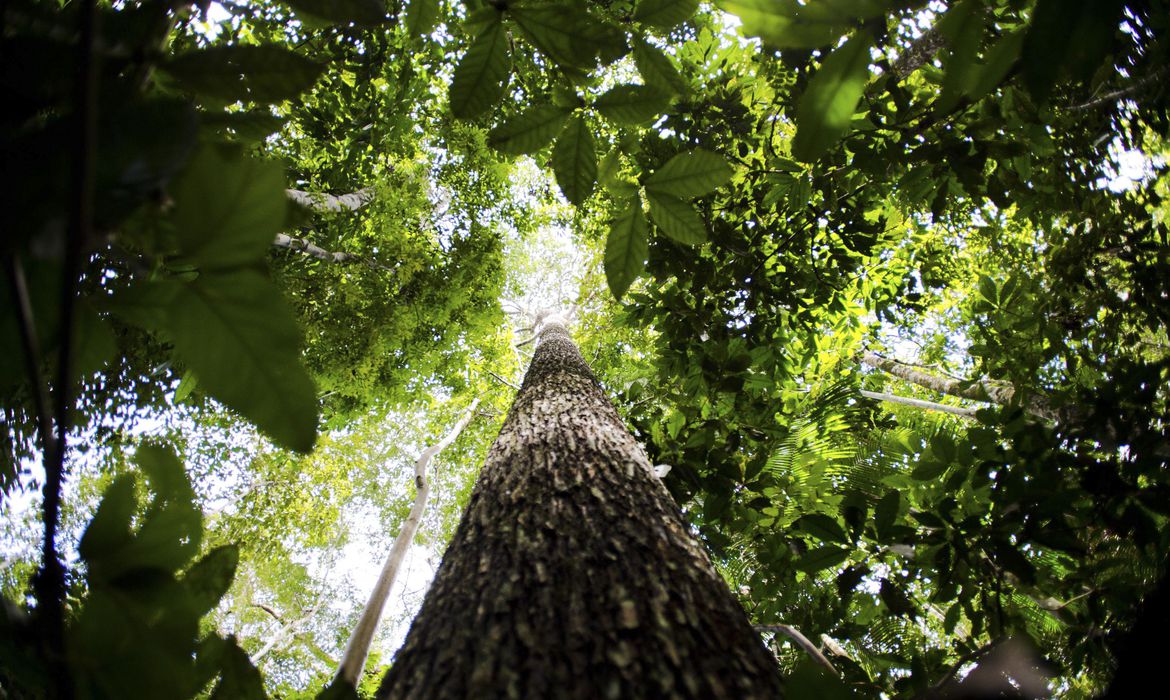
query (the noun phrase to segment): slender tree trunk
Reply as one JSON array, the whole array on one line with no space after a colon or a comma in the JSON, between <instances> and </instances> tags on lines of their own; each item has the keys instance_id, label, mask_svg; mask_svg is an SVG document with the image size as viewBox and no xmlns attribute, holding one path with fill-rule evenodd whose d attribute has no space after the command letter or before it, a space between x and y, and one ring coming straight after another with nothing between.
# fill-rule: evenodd
<instances>
[{"instance_id":1,"label":"slender tree trunk","mask_svg":"<svg viewBox=\"0 0 1170 700\"><path fill-rule=\"evenodd\" d=\"M1006 384L988 381L976 382L966 382L947 377L942 377L929 373L910 365L866 351L861 354L861 363L880 370L927 389L952 396L1004 405L1012 403L1016 393L1015 388ZM1044 397L1030 397L1020 405L1025 411L1035 416L1051 422L1057 422L1068 419L1051 406Z\"/></svg>"},{"instance_id":2,"label":"slender tree trunk","mask_svg":"<svg viewBox=\"0 0 1170 700\"><path fill-rule=\"evenodd\" d=\"M783 694L778 668L661 482L652 475L650 462L603 393L561 322L547 321L525 380L500 434L489 453L467 509L405 643L383 681L378 698L777 698Z\"/></svg>"},{"instance_id":3,"label":"slender tree trunk","mask_svg":"<svg viewBox=\"0 0 1170 700\"><path fill-rule=\"evenodd\" d=\"M976 408L962 407L944 404L908 397L884 393L861 390L859 393L866 398L936 411L948 413L968 418L974 418L977 412Z\"/></svg>"},{"instance_id":4,"label":"slender tree trunk","mask_svg":"<svg viewBox=\"0 0 1170 700\"><path fill-rule=\"evenodd\" d=\"M480 400L477 396L445 437L422 452L414 467L416 496L410 512L402 525L360 619L351 636L334 680L356 686L364 666L373 637L381 620L385 604L407 550L415 535L426 507L429 494L429 483L427 479L427 469L432 458L455 441L474 416Z\"/></svg>"}]
</instances>

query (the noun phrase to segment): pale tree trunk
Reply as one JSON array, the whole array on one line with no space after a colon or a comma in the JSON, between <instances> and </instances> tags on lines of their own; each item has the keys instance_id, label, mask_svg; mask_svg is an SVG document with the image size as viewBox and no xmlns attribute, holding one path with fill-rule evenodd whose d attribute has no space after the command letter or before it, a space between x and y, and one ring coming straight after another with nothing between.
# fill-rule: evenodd
<instances>
[{"instance_id":1,"label":"pale tree trunk","mask_svg":"<svg viewBox=\"0 0 1170 700\"><path fill-rule=\"evenodd\" d=\"M1002 405L1008 405L1012 403L1016 393L1015 388L1008 384L990 381L965 382L957 379L935 375L910 365L866 351L860 357L862 363L873 368L880 370L914 384L946 395ZM1027 397L1020 406L1028 413L1051 422L1058 422L1066 418L1043 397Z\"/></svg>"},{"instance_id":2,"label":"pale tree trunk","mask_svg":"<svg viewBox=\"0 0 1170 700\"><path fill-rule=\"evenodd\" d=\"M661 482L652 475L650 462L601 390L561 322L546 322L525 380L499 436L491 448L467 508L420 611L376 697L396 698L776 698L782 695L781 677L774 661Z\"/></svg>"},{"instance_id":3,"label":"pale tree trunk","mask_svg":"<svg viewBox=\"0 0 1170 700\"><path fill-rule=\"evenodd\" d=\"M427 448L416 461L414 468L416 495L408 516L403 523L361 617L350 638L342 661L338 669L335 679L355 687L363 669L373 637L381 620L384 607L407 550L415 535L426 507L430 489L427 477L427 469L432 458L455 441L474 416L480 400L477 396L450 431L437 443Z\"/></svg>"},{"instance_id":4,"label":"pale tree trunk","mask_svg":"<svg viewBox=\"0 0 1170 700\"><path fill-rule=\"evenodd\" d=\"M977 412L975 408L962 407L891 394L862 390L858 393L867 398L924 409L948 413L967 418L974 418Z\"/></svg>"}]
</instances>

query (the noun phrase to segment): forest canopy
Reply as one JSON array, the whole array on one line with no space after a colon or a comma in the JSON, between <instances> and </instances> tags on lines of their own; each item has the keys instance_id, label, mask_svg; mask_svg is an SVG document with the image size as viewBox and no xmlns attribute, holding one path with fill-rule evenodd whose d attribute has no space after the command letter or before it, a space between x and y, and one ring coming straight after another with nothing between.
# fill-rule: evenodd
<instances>
[{"instance_id":1,"label":"forest canopy","mask_svg":"<svg viewBox=\"0 0 1170 700\"><path fill-rule=\"evenodd\" d=\"M582 354L670 492L786 677L849 697L925 698L981 668L1010 676L1015 688L1070 698L1123 697L1133 678L1153 672L1142 641L1167 607L1170 534L1170 282L1169 5L1165 0L387 0L214 2L13 0L0 6L0 231L0 405L3 409L0 688L7 697L314 697L331 682L375 570L412 508L415 460L466 415L466 430L435 458L429 509L408 556L421 568L440 559L532 356L532 332L545 312L563 312ZM411 575L355 691L372 696L428 576ZM810 640L839 681L801 676L808 654L784 629ZM995 670L1009 647L1016 666Z\"/></svg>"}]
</instances>

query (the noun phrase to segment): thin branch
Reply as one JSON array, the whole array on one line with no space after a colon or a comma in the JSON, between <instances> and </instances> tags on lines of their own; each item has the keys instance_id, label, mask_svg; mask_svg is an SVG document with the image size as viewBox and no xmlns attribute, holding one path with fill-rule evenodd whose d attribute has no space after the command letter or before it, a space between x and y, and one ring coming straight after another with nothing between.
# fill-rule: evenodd
<instances>
[{"instance_id":1,"label":"thin branch","mask_svg":"<svg viewBox=\"0 0 1170 700\"><path fill-rule=\"evenodd\" d=\"M774 624L772 625L755 625L754 629L759 632L781 633L791 639L819 664L823 666L836 676L841 674L815 645L794 627L784 624Z\"/></svg>"},{"instance_id":2,"label":"thin branch","mask_svg":"<svg viewBox=\"0 0 1170 700\"><path fill-rule=\"evenodd\" d=\"M360 619L351 636L333 682L356 686L366 661L371 643L381 619L385 604L407 550L416 532L425 509L429 492L429 484L426 477L429 464L433 457L455 441L476 413L480 398L476 397L450 431L437 443L425 449L414 464L416 491L414 503L395 540Z\"/></svg>"},{"instance_id":3,"label":"thin branch","mask_svg":"<svg viewBox=\"0 0 1170 700\"><path fill-rule=\"evenodd\" d=\"M1170 72L1170 67L1163 67L1126 87L1106 94L1102 96L1077 105L1073 105L1067 108L1071 111L1086 111L1137 93L1151 84L1159 82Z\"/></svg>"},{"instance_id":4,"label":"thin branch","mask_svg":"<svg viewBox=\"0 0 1170 700\"><path fill-rule=\"evenodd\" d=\"M867 398L930 410L943 412L967 418L975 418L977 409L966 407L960 407L913 398L884 393L862 390L858 393Z\"/></svg>"},{"instance_id":5,"label":"thin branch","mask_svg":"<svg viewBox=\"0 0 1170 700\"><path fill-rule=\"evenodd\" d=\"M41 351L26 279L19 258L15 255L5 258L11 294L16 305L22 349L25 357L25 368L30 385L41 443L45 463L51 462L55 444L52 420L49 410L50 403L47 386L40 370Z\"/></svg>"},{"instance_id":6,"label":"thin branch","mask_svg":"<svg viewBox=\"0 0 1170 700\"><path fill-rule=\"evenodd\" d=\"M519 392L520 387L512 382L505 379L494 372L490 370L485 370L487 374L494 378L501 383Z\"/></svg>"}]
</instances>

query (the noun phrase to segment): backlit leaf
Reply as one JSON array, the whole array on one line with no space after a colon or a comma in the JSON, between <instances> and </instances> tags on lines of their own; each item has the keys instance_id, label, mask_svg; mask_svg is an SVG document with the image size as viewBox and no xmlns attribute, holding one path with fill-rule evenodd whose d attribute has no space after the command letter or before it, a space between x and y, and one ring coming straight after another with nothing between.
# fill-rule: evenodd
<instances>
[{"instance_id":1,"label":"backlit leaf","mask_svg":"<svg viewBox=\"0 0 1170 700\"><path fill-rule=\"evenodd\" d=\"M642 272L648 252L647 225L640 201L635 197L627 205L624 211L612 223L606 242L604 261L604 267L608 285L615 298L620 300L631 284Z\"/></svg>"},{"instance_id":2,"label":"backlit leaf","mask_svg":"<svg viewBox=\"0 0 1170 700\"><path fill-rule=\"evenodd\" d=\"M665 111L669 104L669 98L664 92L652 87L632 84L615 86L597 99L594 105L602 115L618 124L634 125L650 122Z\"/></svg>"},{"instance_id":3,"label":"backlit leaf","mask_svg":"<svg viewBox=\"0 0 1170 700\"><path fill-rule=\"evenodd\" d=\"M452 115L462 119L472 119L486 112L499 101L505 92L511 76L511 60L507 32L498 19L490 23L475 38L455 69L449 91L449 99Z\"/></svg>"},{"instance_id":4,"label":"backlit leaf","mask_svg":"<svg viewBox=\"0 0 1170 700\"><path fill-rule=\"evenodd\" d=\"M272 45L224 45L182 53L163 63L160 67L179 82L181 86L196 93L228 101L277 102L292 99L312 86L323 70L323 66L288 49Z\"/></svg>"},{"instance_id":5,"label":"backlit leaf","mask_svg":"<svg viewBox=\"0 0 1170 700\"><path fill-rule=\"evenodd\" d=\"M598 164L593 137L586 121L578 116L571 119L558 138L552 154L552 166L558 184L567 201L579 206L592 194L596 181Z\"/></svg>"},{"instance_id":6,"label":"backlit leaf","mask_svg":"<svg viewBox=\"0 0 1170 700\"><path fill-rule=\"evenodd\" d=\"M647 178L644 183L648 192L683 198L697 197L710 193L729 180L734 172L726 160L721 156L702 149L698 149L677 154Z\"/></svg>"},{"instance_id":7,"label":"backlit leaf","mask_svg":"<svg viewBox=\"0 0 1170 700\"><path fill-rule=\"evenodd\" d=\"M856 107L864 91L869 75L870 48L873 42L868 32L860 32L826 58L823 64L810 81L797 106L797 130L792 143L792 153L796 159L807 162L814 161L848 133Z\"/></svg>"},{"instance_id":8,"label":"backlit leaf","mask_svg":"<svg viewBox=\"0 0 1170 700\"><path fill-rule=\"evenodd\" d=\"M651 218L661 231L676 241L689 245L701 244L707 240L706 228L699 214L691 204L684 200L668 195L656 193L648 190L646 192Z\"/></svg>"},{"instance_id":9,"label":"backlit leaf","mask_svg":"<svg viewBox=\"0 0 1170 700\"><path fill-rule=\"evenodd\" d=\"M489 144L502 152L517 155L534 153L548 144L560 131L571 113L571 109L550 105L544 105L531 108L491 130L488 136Z\"/></svg>"}]
</instances>

